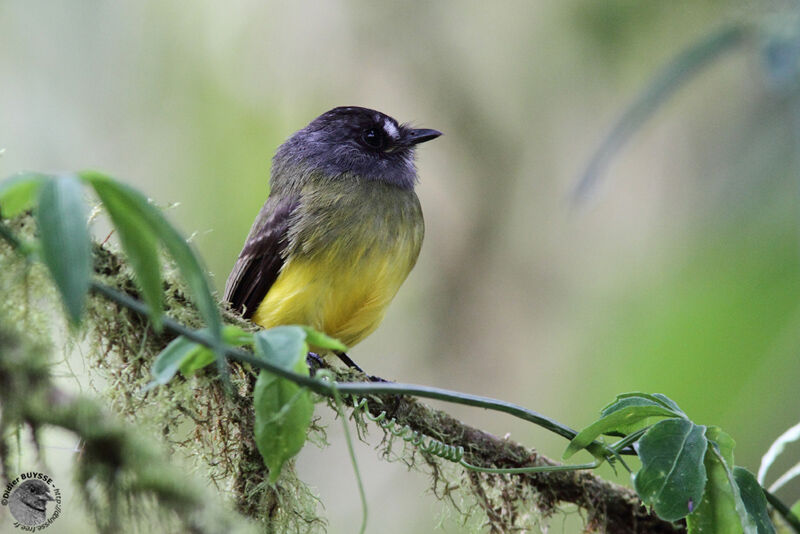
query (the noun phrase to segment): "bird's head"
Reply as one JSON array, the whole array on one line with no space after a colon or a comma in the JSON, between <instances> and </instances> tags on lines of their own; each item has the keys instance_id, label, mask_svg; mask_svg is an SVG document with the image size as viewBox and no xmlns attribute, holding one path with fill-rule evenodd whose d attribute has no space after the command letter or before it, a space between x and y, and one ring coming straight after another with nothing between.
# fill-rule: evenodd
<instances>
[{"instance_id":1,"label":"bird's head","mask_svg":"<svg viewBox=\"0 0 800 534\"><path fill-rule=\"evenodd\" d=\"M22 502L32 509L40 511L45 511L47 502L54 500L47 484L40 480L33 479L27 480L21 484L14 494Z\"/></svg>"},{"instance_id":2,"label":"bird's head","mask_svg":"<svg viewBox=\"0 0 800 534\"><path fill-rule=\"evenodd\" d=\"M335 108L321 115L291 137L278 149L273 162L273 187L284 185L288 181L297 181L300 175L322 172L326 177L354 176L360 179L377 180L411 190L416 182L416 171L414 161L416 145L440 137L441 132L430 129L416 129L406 124L400 124L392 117L371 109L350 106Z\"/></svg>"}]
</instances>

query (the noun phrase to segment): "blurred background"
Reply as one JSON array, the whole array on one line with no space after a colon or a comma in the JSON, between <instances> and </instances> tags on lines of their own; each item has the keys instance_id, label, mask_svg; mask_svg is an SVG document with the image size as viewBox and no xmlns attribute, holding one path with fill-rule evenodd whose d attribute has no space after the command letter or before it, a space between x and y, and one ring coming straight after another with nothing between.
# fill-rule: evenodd
<instances>
[{"instance_id":1,"label":"blurred background","mask_svg":"<svg viewBox=\"0 0 800 534\"><path fill-rule=\"evenodd\" d=\"M167 214L193 240L220 290L267 192L270 160L279 143L325 110L342 104L373 107L404 121L444 131L445 136L419 149L420 197L426 219L426 240L418 263L377 332L350 353L370 374L495 397L529 407L574 427L586 426L617 393L636 390L668 394L698 423L719 425L737 440L736 462L754 471L771 440L800 419L800 269L797 90L791 53L787 75L769 52L769 36L800 31L790 2L714 1L703 2L555 1L493 3L472 1L379 3L363 1L305 2L228 1L48 2L1 0L0 5L0 149L0 172L97 168L139 188L161 204L181 203ZM574 204L569 195L594 152L617 118L668 61L700 38L729 22L759 23L763 37L748 40L710 65L663 106L619 152L585 202ZM442 520L442 504L426 493L428 476L379 460L369 445L356 445L371 508L373 529L389 533L433 531ZM301 478L318 490L331 533L352 532L361 507L338 424L329 424L329 449L305 448L298 463ZM566 442L526 423L493 413L447 406L467 422L560 458ZM551 532L580 532L581 520L575 513L551 520ZM83 532L76 506L63 515L62 527ZM800 483L780 494L790 503L800 497ZM443 520L444 532L459 532L458 523Z\"/></svg>"}]
</instances>

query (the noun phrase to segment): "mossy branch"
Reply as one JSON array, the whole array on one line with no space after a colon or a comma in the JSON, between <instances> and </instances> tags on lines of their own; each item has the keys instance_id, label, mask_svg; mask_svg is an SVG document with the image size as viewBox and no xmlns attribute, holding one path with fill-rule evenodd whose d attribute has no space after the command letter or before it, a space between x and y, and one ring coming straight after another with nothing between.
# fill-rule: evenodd
<instances>
[{"instance_id":1,"label":"mossy branch","mask_svg":"<svg viewBox=\"0 0 800 534\"><path fill-rule=\"evenodd\" d=\"M71 394L53 384L49 352L46 347L29 339L2 317L0 321L0 445L3 477L8 480L14 477L8 462L11 448L5 439L13 429L25 425L31 428L38 449L38 430L46 426L62 428L75 434L82 444L79 458L75 465L77 485L101 532L120 532L129 522L128 514L141 513L148 498L154 498L160 509L175 513L172 517L163 518L171 527L195 534L250 531L247 522L213 504L217 498L200 489L200 484L187 484L187 475L176 468L163 453L146 440L134 425L124 423L104 409L99 401L85 396ZM139 509L125 509L126 503L138 502Z\"/></svg>"},{"instance_id":2,"label":"mossy branch","mask_svg":"<svg viewBox=\"0 0 800 534\"><path fill-rule=\"evenodd\" d=\"M150 380L149 369L155 355L167 345L174 334L154 332L143 315L95 293L90 303L87 326L96 348L93 361L115 386L109 392L114 409L138 421L145 417L151 430L160 431L167 443L195 459L204 459L209 478L224 491L230 490L240 513L263 522L269 531L279 524L293 526L295 531L308 531L324 524L315 514L315 503L307 488L288 473L275 488L265 484L266 472L253 440L253 410L251 396L255 373L248 365L232 365L233 392L227 395L212 372L173 381L170 385L142 395L140 387ZM433 490L438 497L451 499L454 486L479 504L484 520L493 532L503 532L529 525L538 516L548 517L563 503L572 503L584 510L589 529L622 533L681 532L682 526L665 522L647 512L633 491L603 480L585 471L521 475L501 475L467 472L444 459L409 448L401 459L414 464L419 455L433 475ZM465 449L465 459L474 465L508 467L557 465L553 461L522 445L494 436L460 422L443 411L433 409L408 396L378 395L372 397L368 408L375 416L382 411L418 433ZM95 275L101 283L138 299L132 273L123 258L105 246L95 245L93 250ZM173 272L168 271L164 285L168 316L191 328L201 327L200 318ZM51 424L79 432L74 425L70 426L68 414L79 406L66 403L64 417L36 419L41 415L31 411L30 424ZM358 381L366 378L349 370L330 368L340 382ZM254 328L236 315L223 311L225 322L247 328ZM387 457L394 453L389 434L381 444ZM111 449L126 447L124 438L108 442ZM312 426L312 431L319 441L321 429ZM187 440L186 422L190 427Z\"/></svg>"}]
</instances>

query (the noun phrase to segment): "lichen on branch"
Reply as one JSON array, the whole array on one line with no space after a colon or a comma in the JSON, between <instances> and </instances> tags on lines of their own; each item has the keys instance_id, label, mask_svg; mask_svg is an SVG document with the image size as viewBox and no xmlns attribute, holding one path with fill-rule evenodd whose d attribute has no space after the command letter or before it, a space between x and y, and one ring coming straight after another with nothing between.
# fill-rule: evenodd
<instances>
[{"instance_id":1,"label":"lichen on branch","mask_svg":"<svg viewBox=\"0 0 800 534\"><path fill-rule=\"evenodd\" d=\"M142 388L151 380L150 368L156 355L172 340L171 334L152 331L146 318L96 294L91 297L82 334L92 347L86 356L94 373L104 378L109 386L98 393L116 414L136 425L136 435L120 434L105 443L118 456L144 436L164 442L175 460L195 470L194 476L209 480L222 496L229 496L241 515L261 523L267 532L309 532L325 530L317 499L289 468L274 486L267 485L267 473L253 439L252 389L257 373L247 365L231 362L232 391L228 394L221 386L212 367L188 377L179 376L168 384L145 392ZM446 460L407 445L398 450L393 435L385 433L379 446L387 459L396 459L431 473L433 495L452 504L455 511L474 518L469 523L483 525L493 533L532 529L567 502L581 507L589 530L623 533L679 532L681 527L662 521L647 512L632 490L607 482L587 472L567 472L520 475L499 475L470 472ZM374 416L385 410L387 416L419 433L465 450L465 458L474 465L501 467L555 465L553 461L517 443L490 435L407 396L378 395L371 397L367 407ZM125 259L107 245L93 245L94 275L105 284L138 298L138 290ZM170 262L165 258L164 300L167 315L193 329L203 325ZM61 426L79 434L81 429L69 424L66 414L61 420L35 419L43 414L33 413L28 424ZM46 284L36 284L38 295L16 293L15 299L56 299ZM364 380L364 375L324 365L342 382ZM254 326L223 309L224 322L252 330ZM30 217L24 216L14 221L14 230L31 233ZM350 412L361 437L368 426L359 411ZM324 444L324 430L313 423L311 441ZM1 245L1 262L18 262L10 248ZM99 410L96 420L115 417ZM116 488L125 494L135 488L122 486ZM167 501L180 500L155 492ZM180 489L180 477L170 481Z\"/></svg>"}]
</instances>

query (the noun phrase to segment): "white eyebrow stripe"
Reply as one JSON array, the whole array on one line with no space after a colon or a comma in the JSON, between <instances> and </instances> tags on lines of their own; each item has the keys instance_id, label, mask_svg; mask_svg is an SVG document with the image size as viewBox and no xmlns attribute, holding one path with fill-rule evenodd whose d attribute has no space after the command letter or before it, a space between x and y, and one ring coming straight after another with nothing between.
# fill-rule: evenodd
<instances>
[{"instance_id":1,"label":"white eyebrow stripe","mask_svg":"<svg viewBox=\"0 0 800 534\"><path fill-rule=\"evenodd\" d=\"M399 129L388 119L383 120L383 128L387 135L393 139L399 139Z\"/></svg>"}]
</instances>

